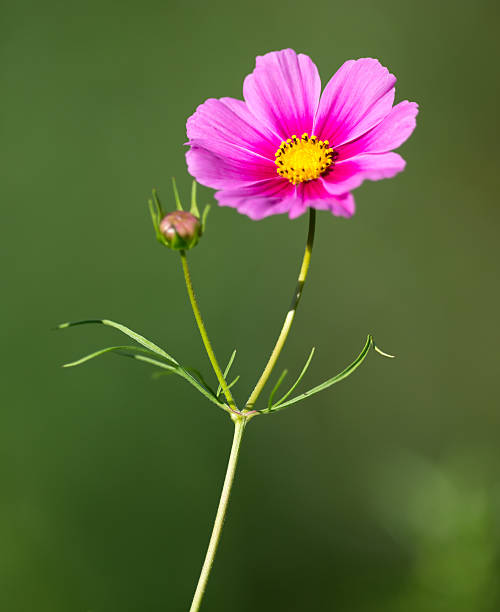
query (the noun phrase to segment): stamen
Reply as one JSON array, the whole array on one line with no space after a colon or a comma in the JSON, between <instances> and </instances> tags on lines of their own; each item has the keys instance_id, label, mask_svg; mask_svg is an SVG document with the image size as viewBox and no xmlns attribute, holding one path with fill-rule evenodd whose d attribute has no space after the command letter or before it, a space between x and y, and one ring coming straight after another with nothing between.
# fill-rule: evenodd
<instances>
[{"instance_id":1,"label":"stamen","mask_svg":"<svg viewBox=\"0 0 500 612\"><path fill-rule=\"evenodd\" d=\"M278 167L277 172L280 176L286 177L293 185L317 178L331 166L333 165L337 154L329 145L328 140L320 141L314 134L309 138L308 133L303 133L300 139L295 135L281 143L275 154L276 159L275 162Z\"/></svg>"}]
</instances>

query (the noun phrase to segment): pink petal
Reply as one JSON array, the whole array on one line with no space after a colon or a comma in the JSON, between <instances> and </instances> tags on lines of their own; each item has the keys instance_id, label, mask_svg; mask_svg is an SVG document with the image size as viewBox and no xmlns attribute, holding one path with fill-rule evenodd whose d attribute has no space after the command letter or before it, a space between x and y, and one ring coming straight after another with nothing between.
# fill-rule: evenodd
<instances>
[{"instance_id":1,"label":"pink petal","mask_svg":"<svg viewBox=\"0 0 500 612\"><path fill-rule=\"evenodd\" d=\"M351 193L348 193L343 196L340 196L334 201L330 204L330 210L334 215L343 217L348 218L354 215L356 208L354 197Z\"/></svg>"},{"instance_id":2,"label":"pink petal","mask_svg":"<svg viewBox=\"0 0 500 612\"><path fill-rule=\"evenodd\" d=\"M360 155L342 162L336 163L332 171L323 176L324 185L328 192L334 195L341 195L357 187L366 179L373 180L378 180L392 177L403 170L406 164L403 158L397 153L388 152L388 153Z\"/></svg>"},{"instance_id":3,"label":"pink petal","mask_svg":"<svg viewBox=\"0 0 500 612\"><path fill-rule=\"evenodd\" d=\"M252 219L258 220L271 215L288 212L290 204L287 200L293 196L295 188L286 180L278 177L272 179L246 184L240 184L239 186L219 191L214 195L221 206L229 206L237 209L239 212L248 216Z\"/></svg>"},{"instance_id":4,"label":"pink petal","mask_svg":"<svg viewBox=\"0 0 500 612\"><path fill-rule=\"evenodd\" d=\"M243 92L245 100L251 112L282 140L289 138L293 135L299 136L304 132L311 133L314 115L316 111L321 91L321 82L316 66L309 57L303 54L298 54L290 48L281 51L273 52L257 57L255 70L244 80Z\"/></svg>"},{"instance_id":5,"label":"pink petal","mask_svg":"<svg viewBox=\"0 0 500 612\"><path fill-rule=\"evenodd\" d=\"M198 107L195 113L187 121L187 133L191 147L186 156L189 172L203 185L218 189L230 187L236 183L256 181L276 176L276 167L274 161L274 154L280 142L265 126L255 127L256 121L243 101L230 98L210 99Z\"/></svg>"},{"instance_id":6,"label":"pink petal","mask_svg":"<svg viewBox=\"0 0 500 612\"><path fill-rule=\"evenodd\" d=\"M258 155L273 161L275 153L281 141L267 129L264 125L260 125L243 101L230 98L215 99L211 98L205 101L187 121L187 134L190 144L202 143L216 154L227 155L229 145L235 156L242 155L246 160L249 156Z\"/></svg>"},{"instance_id":7,"label":"pink petal","mask_svg":"<svg viewBox=\"0 0 500 612\"><path fill-rule=\"evenodd\" d=\"M321 178L294 186L287 182L281 181L281 186L275 183L273 187L269 181L265 186L267 195L258 196L256 192L262 190L263 184L248 185L243 189L235 189L232 193L228 191L220 192L216 196L220 204L237 207L240 213L246 214L253 219L260 219L275 214L288 213L290 219L294 219L305 213L309 207L321 210L328 210L337 216L350 217L355 213L355 205L353 196L349 193L334 195L328 192ZM256 194L247 198L250 193Z\"/></svg>"},{"instance_id":8,"label":"pink petal","mask_svg":"<svg viewBox=\"0 0 500 612\"><path fill-rule=\"evenodd\" d=\"M317 179L303 184L303 192L302 196L305 203L306 207L310 207L320 210L330 210L335 216L350 217L355 213L355 203L352 194L346 193L339 195L332 195L328 190L323 179Z\"/></svg>"},{"instance_id":9,"label":"pink petal","mask_svg":"<svg viewBox=\"0 0 500 612\"><path fill-rule=\"evenodd\" d=\"M386 118L374 128L356 140L345 145L337 149L339 154L339 160L347 159L363 153L380 153L390 151L398 147L409 138L416 125L416 116L418 112L418 105L412 102L404 101L394 107Z\"/></svg>"},{"instance_id":10,"label":"pink petal","mask_svg":"<svg viewBox=\"0 0 500 612\"><path fill-rule=\"evenodd\" d=\"M288 212L289 218L293 219L297 218L306 212L308 205L303 196L303 190L301 189L301 185L297 185L294 190L294 193L287 198L286 205L286 212Z\"/></svg>"},{"instance_id":11,"label":"pink petal","mask_svg":"<svg viewBox=\"0 0 500 612\"><path fill-rule=\"evenodd\" d=\"M339 146L360 136L375 126L387 116L391 109L394 99L396 78L376 60L371 58L346 61L330 80L322 94L314 124L314 134L323 140L327 138L332 146Z\"/></svg>"},{"instance_id":12,"label":"pink petal","mask_svg":"<svg viewBox=\"0 0 500 612\"><path fill-rule=\"evenodd\" d=\"M332 195L325 187L321 178L294 186L288 181L279 178L239 186L232 189L227 189L217 192L215 196L221 206L230 206L254 220L259 220L271 215L285 213L289 214L290 219L294 219L305 213L310 206L319 210L328 210L337 216L349 217L353 215L355 210L354 199L351 194Z\"/></svg>"},{"instance_id":13,"label":"pink petal","mask_svg":"<svg viewBox=\"0 0 500 612\"><path fill-rule=\"evenodd\" d=\"M245 183L277 177L275 164L262 158L247 155L246 159L230 155L221 157L207 148L202 146L192 145L190 149L186 154L186 159L189 173L201 184L216 189L222 189L229 188L241 183Z\"/></svg>"}]
</instances>

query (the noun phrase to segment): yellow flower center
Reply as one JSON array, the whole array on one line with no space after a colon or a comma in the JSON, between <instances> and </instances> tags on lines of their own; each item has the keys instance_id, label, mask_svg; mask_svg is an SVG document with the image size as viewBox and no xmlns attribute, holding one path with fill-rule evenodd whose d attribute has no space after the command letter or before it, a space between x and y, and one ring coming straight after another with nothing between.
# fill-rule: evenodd
<instances>
[{"instance_id":1,"label":"yellow flower center","mask_svg":"<svg viewBox=\"0 0 500 612\"><path fill-rule=\"evenodd\" d=\"M288 179L293 185L303 182L315 179L325 172L334 162L336 155L335 151L329 147L329 140L321 141L314 135L309 138L308 134L304 133L299 140L295 134L290 138L282 142L275 155L276 159L277 173L281 176Z\"/></svg>"}]
</instances>

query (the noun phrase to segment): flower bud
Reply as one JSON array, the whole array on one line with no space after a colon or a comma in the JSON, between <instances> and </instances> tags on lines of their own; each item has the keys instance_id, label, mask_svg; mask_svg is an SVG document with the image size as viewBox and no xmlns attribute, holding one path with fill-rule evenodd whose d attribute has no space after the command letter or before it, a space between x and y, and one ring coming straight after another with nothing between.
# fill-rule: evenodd
<instances>
[{"instance_id":1,"label":"flower bud","mask_svg":"<svg viewBox=\"0 0 500 612\"><path fill-rule=\"evenodd\" d=\"M165 239L167 246L175 250L186 250L195 246L202 234L202 226L198 217L187 211L177 210L166 215L161 221L159 225L159 230L161 234Z\"/></svg>"}]
</instances>

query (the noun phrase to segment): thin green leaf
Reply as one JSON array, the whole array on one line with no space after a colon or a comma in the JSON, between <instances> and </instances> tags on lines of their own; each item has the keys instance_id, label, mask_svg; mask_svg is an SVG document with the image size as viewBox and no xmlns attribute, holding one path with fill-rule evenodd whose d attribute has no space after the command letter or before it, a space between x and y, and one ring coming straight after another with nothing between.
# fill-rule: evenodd
<instances>
[{"instance_id":1,"label":"thin green leaf","mask_svg":"<svg viewBox=\"0 0 500 612\"><path fill-rule=\"evenodd\" d=\"M232 382L227 385L227 389L229 390L230 389L237 383L240 378L240 375L239 375L235 377L235 378ZM220 394L217 397L219 400Z\"/></svg>"},{"instance_id":2,"label":"thin green leaf","mask_svg":"<svg viewBox=\"0 0 500 612\"><path fill-rule=\"evenodd\" d=\"M169 371L183 378L191 384L203 395L213 403L226 411L226 406L222 403L218 401L214 395L185 370L181 367L174 367L147 356L134 354L126 355L127 356L139 360Z\"/></svg>"},{"instance_id":3,"label":"thin green leaf","mask_svg":"<svg viewBox=\"0 0 500 612\"><path fill-rule=\"evenodd\" d=\"M227 364L223 374L224 381L226 378L229 372L236 355L236 349L234 349L234 350L230 357L228 364ZM217 397L219 397L222 389L221 385L219 384L217 389L216 396Z\"/></svg>"},{"instance_id":4,"label":"thin green leaf","mask_svg":"<svg viewBox=\"0 0 500 612\"><path fill-rule=\"evenodd\" d=\"M170 372L178 375L186 380L191 384L203 395L218 406L226 410L226 406L218 400L214 392L204 381L200 373L198 373L202 382L198 380L186 369L182 366L162 349L142 336L120 324L109 320L85 320L60 324L57 328L62 329L73 326L92 323L97 324L101 324L113 327L117 329L135 340L145 348L133 346L124 346L108 347L95 352L76 361L65 365L65 367L69 367L78 365L93 358L111 351L134 351L133 353L119 352L118 354L151 364ZM171 363L166 363L147 355L160 356Z\"/></svg>"},{"instance_id":5,"label":"thin green leaf","mask_svg":"<svg viewBox=\"0 0 500 612\"><path fill-rule=\"evenodd\" d=\"M214 391L205 381L200 372L191 368L182 367L179 363L175 366L171 366L142 355L126 355L136 359L156 365L172 372L180 376L189 382L199 390L204 395L219 405L224 405L218 402ZM199 380L190 373L194 371L200 380Z\"/></svg>"},{"instance_id":6,"label":"thin green leaf","mask_svg":"<svg viewBox=\"0 0 500 612\"><path fill-rule=\"evenodd\" d=\"M279 405L270 412L276 412L286 407L309 397L339 382L347 377L355 371L359 367L366 357L370 349L374 344L372 336L369 334L365 345L358 357L346 368L343 371L319 385L292 399Z\"/></svg>"},{"instance_id":7,"label":"thin green leaf","mask_svg":"<svg viewBox=\"0 0 500 612\"><path fill-rule=\"evenodd\" d=\"M185 379L200 391L205 396L218 405L222 405L218 401L213 389L206 384L201 375L197 370L194 370L200 378L198 381L191 373L188 368L185 368L179 364L172 366L171 365L144 355L140 355L121 353L124 356L133 358L146 363L150 363L179 376Z\"/></svg>"},{"instance_id":8,"label":"thin green leaf","mask_svg":"<svg viewBox=\"0 0 500 612\"><path fill-rule=\"evenodd\" d=\"M180 373L179 368L180 367L172 366L164 362L159 361L155 358L144 355L133 353L127 353L123 352L118 354L125 357L131 358L160 367L170 373L179 375L185 377Z\"/></svg>"},{"instance_id":9,"label":"thin green leaf","mask_svg":"<svg viewBox=\"0 0 500 612\"><path fill-rule=\"evenodd\" d=\"M128 328L123 325L110 320L103 319L101 320L85 320L73 322L67 322L59 325L58 328L63 329L77 325L90 324L100 324L112 327L120 331L146 348L159 355L176 365L179 365L177 361L160 347L155 344L141 335Z\"/></svg>"},{"instance_id":10,"label":"thin green leaf","mask_svg":"<svg viewBox=\"0 0 500 612\"><path fill-rule=\"evenodd\" d=\"M156 380L165 376L170 376L176 373L175 372L169 371L154 371L152 375L152 377L155 381Z\"/></svg>"},{"instance_id":11,"label":"thin green leaf","mask_svg":"<svg viewBox=\"0 0 500 612\"><path fill-rule=\"evenodd\" d=\"M266 411L267 412L271 409L273 402L274 397L277 391L282 383L288 372L288 371L289 370L285 369L280 376L270 394L268 402L268 407Z\"/></svg>"},{"instance_id":12,"label":"thin green leaf","mask_svg":"<svg viewBox=\"0 0 500 612\"><path fill-rule=\"evenodd\" d=\"M295 382L285 395L282 396L271 408L271 410L276 408L280 405L286 400L299 384L306 373L312 360L315 350L314 346L299 376Z\"/></svg>"},{"instance_id":13,"label":"thin green leaf","mask_svg":"<svg viewBox=\"0 0 500 612\"><path fill-rule=\"evenodd\" d=\"M200 213L197 204L196 195L197 185L196 181L193 180L191 194L191 206L190 210L191 214L195 215L199 220L200 217Z\"/></svg>"},{"instance_id":14,"label":"thin green leaf","mask_svg":"<svg viewBox=\"0 0 500 612\"><path fill-rule=\"evenodd\" d=\"M182 205L180 199L179 193L177 188L176 181L174 177L172 177L172 182L175 200L177 209L181 211L183 210Z\"/></svg>"},{"instance_id":15,"label":"thin green leaf","mask_svg":"<svg viewBox=\"0 0 500 612\"><path fill-rule=\"evenodd\" d=\"M229 384L228 385L228 389L231 389L238 381L240 379L240 375L239 375Z\"/></svg>"},{"instance_id":16,"label":"thin green leaf","mask_svg":"<svg viewBox=\"0 0 500 612\"><path fill-rule=\"evenodd\" d=\"M373 347L376 352L385 357L393 359L396 357L383 351L378 347L374 344Z\"/></svg>"},{"instance_id":17,"label":"thin green leaf","mask_svg":"<svg viewBox=\"0 0 500 612\"><path fill-rule=\"evenodd\" d=\"M154 356L156 354L151 351L147 349L141 347L133 346L111 346L94 352L83 357L75 361L64 364L62 367L66 368L80 365L97 357L109 352L120 351L136 351L149 354Z\"/></svg>"},{"instance_id":18,"label":"thin green leaf","mask_svg":"<svg viewBox=\"0 0 500 612\"><path fill-rule=\"evenodd\" d=\"M200 371L194 368L185 366L179 366L184 370L185 370L188 374L193 375L198 378L199 382L208 390L212 393L214 397L217 397L215 392L211 386L206 382L206 380Z\"/></svg>"}]
</instances>

